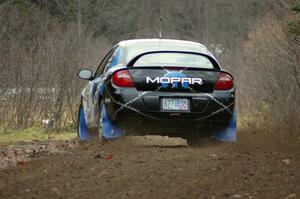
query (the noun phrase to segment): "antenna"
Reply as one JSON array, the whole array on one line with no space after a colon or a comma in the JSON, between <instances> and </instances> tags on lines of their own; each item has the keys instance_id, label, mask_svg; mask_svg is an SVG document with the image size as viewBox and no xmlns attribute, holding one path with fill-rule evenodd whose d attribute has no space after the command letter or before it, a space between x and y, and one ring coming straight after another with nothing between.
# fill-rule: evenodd
<instances>
[{"instance_id":1,"label":"antenna","mask_svg":"<svg viewBox=\"0 0 300 199\"><path fill-rule=\"evenodd\" d=\"M159 39L162 39L162 23L163 19L160 15L160 20L159 27L160 31L159 29Z\"/></svg>"}]
</instances>

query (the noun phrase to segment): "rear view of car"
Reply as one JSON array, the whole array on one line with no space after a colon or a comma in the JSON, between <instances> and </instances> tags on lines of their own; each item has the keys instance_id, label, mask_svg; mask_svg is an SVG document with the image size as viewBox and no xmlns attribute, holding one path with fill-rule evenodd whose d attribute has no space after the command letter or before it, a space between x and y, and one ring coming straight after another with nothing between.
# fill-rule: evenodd
<instances>
[{"instance_id":1,"label":"rear view of car","mask_svg":"<svg viewBox=\"0 0 300 199\"><path fill-rule=\"evenodd\" d=\"M174 40L152 39L146 40L132 40L120 42L113 50L112 57L108 59L103 72L98 76L102 80L97 87L101 92L95 92L100 97L95 100L101 102L98 108L101 117L99 123L103 125L103 115L110 128L110 132L105 133L105 121L104 126L98 125L102 130L102 136L109 138L111 131L132 134L158 134L180 136L185 137L190 143L206 131L214 136L224 140L235 140L235 122L236 122L234 110L235 96L234 80L231 74L223 70L212 54L203 45L193 42ZM96 81L97 77L93 77L92 81Z\"/></svg>"}]
</instances>

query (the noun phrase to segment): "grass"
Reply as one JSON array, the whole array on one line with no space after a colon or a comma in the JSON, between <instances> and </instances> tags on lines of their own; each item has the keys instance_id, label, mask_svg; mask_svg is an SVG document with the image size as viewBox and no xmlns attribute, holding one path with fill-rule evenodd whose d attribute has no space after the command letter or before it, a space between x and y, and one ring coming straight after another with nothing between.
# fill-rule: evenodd
<instances>
[{"instance_id":1,"label":"grass","mask_svg":"<svg viewBox=\"0 0 300 199\"><path fill-rule=\"evenodd\" d=\"M7 146L15 144L19 142L45 141L46 140L67 140L74 139L77 137L76 130L74 129L70 129L57 131L51 130L47 130L43 128L39 127L34 127L23 129L15 129L17 130L9 129L5 129L0 127L0 147ZM243 129L248 128L248 123L252 123L253 122L248 120L250 119L245 117L241 117L238 120L239 129Z\"/></svg>"},{"instance_id":2,"label":"grass","mask_svg":"<svg viewBox=\"0 0 300 199\"><path fill-rule=\"evenodd\" d=\"M14 130L2 129L0 127L0 146L5 146L12 145L18 142L28 142L35 141L56 140L64 140L75 139L76 137L76 132L75 130L71 130L59 131L59 132L51 130L46 130L42 128L31 128Z\"/></svg>"}]
</instances>

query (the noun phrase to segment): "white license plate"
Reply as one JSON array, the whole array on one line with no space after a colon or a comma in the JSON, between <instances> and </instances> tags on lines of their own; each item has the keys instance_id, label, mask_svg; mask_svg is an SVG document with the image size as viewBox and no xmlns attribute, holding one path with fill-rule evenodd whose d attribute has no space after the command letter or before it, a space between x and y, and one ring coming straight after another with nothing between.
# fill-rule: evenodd
<instances>
[{"instance_id":1,"label":"white license plate","mask_svg":"<svg viewBox=\"0 0 300 199\"><path fill-rule=\"evenodd\" d=\"M189 100L185 98L162 98L162 110L169 111L188 111L189 109Z\"/></svg>"}]
</instances>

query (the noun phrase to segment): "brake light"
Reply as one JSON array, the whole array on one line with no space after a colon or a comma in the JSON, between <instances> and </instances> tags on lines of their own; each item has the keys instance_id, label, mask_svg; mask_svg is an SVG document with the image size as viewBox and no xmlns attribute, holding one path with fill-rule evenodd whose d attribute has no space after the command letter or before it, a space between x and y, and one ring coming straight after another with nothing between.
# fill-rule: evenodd
<instances>
[{"instance_id":1,"label":"brake light","mask_svg":"<svg viewBox=\"0 0 300 199\"><path fill-rule=\"evenodd\" d=\"M224 73L220 73L218 80L216 82L215 86L215 90L228 90L232 88L233 86L233 78L228 74Z\"/></svg>"},{"instance_id":2,"label":"brake light","mask_svg":"<svg viewBox=\"0 0 300 199\"><path fill-rule=\"evenodd\" d=\"M126 70L122 70L118 71L114 74L112 78L113 82L116 86L123 87L134 87L134 84L132 79L128 71Z\"/></svg>"}]
</instances>

